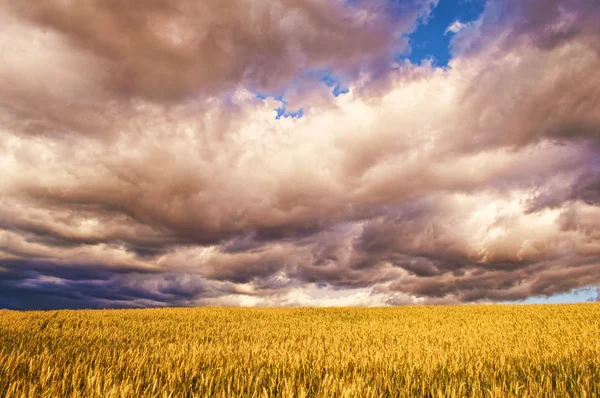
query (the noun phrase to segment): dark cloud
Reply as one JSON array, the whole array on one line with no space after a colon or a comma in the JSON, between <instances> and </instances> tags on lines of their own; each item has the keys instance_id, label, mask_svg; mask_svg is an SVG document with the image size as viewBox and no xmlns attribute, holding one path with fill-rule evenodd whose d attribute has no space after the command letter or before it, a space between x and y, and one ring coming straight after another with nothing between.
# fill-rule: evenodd
<instances>
[{"instance_id":1,"label":"dark cloud","mask_svg":"<svg viewBox=\"0 0 600 398\"><path fill-rule=\"evenodd\" d=\"M465 137L464 146L454 146L462 150L493 146L521 147L549 139L561 144L578 140L597 146L600 135L600 98L597 91L600 86L600 73L595 66L600 60L600 32L597 28L597 22L600 18L600 10L595 0L578 0L567 2L558 0L544 1L540 0L510 1L489 1L480 20L458 33L453 40L454 51L465 67L473 61L479 60L485 62L476 72L462 97L462 105L469 110L469 116L458 122L462 128L477 132Z\"/></svg>"},{"instance_id":2,"label":"dark cloud","mask_svg":"<svg viewBox=\"0 0 600 398\"><path fill-rule=\"evenodd\" d=\"M590 205L594 205L595 206L600 205L600 170L593 172L588 172L580 176L574 183L571 188L570 199L580 200Z\"/></svg>"},{"instance_id":3,"label":"dark cloud","mask_svg":"<svg viewBox=\"0 0 600 398\"><path fill-rule=\"evenodd\" d=\"M83 266L69 266L41 261L11 261L1 260L0 265L4 270L0 273L0 288L2 292L0 299L0 308L18 309L89 308L126 308L170 305L174 306L189 305L200 298L218 295L217 290L201 278L183 274L144 272L138 269L115 269L111 267L99 265Z\"/></svg>"},{"instance_id":4,"label":"dark cloud","mask_svg":"<svg viewBox=\"0 0 600 398\"><path fill-rule=\"evenodd\" d=\"M597 273L599 268L598 263L599 257L592 258L573 258L567 259L571 266L563 268L560 263L566 263L565 259L523 265L500 271L489 270L485 264L471 264L472 268L477 269L461 277L454 277L447 274L439 277L419 278L407 278L393 282L390 286L390 291L398 291L421 297L431 297L459 302L496 301L516 301L536 296L544 296L548 297L560 293L569 292L578 287L594 285L600 283Z\"/></svg>"},{"instance_id":5,"label":"dark cloud","mask_svg":"<svg viewBox=\"0 0 600 398\"><path fill-rule=\"evenodd\" d=\"M579 201L591 206L598 206L600 203L600 174L595 166L587 169L581 170L579 175L558 186L550 186L538 193L530 201L528 212L542 211L549 208L554 209L563 207L574 202Z\"/></svg>"},{"instance_id":6,"label":"dark cloud","mask_svg":"<svg viewBox=\"0 0 600 398\"><path fill-rule=\"evenodd\" d=\"M582 36L593 41L598 35L597 22L600 17L600 8L595 0L577 0L566 2L558 0L525 2L513 0L501 3L504 18L509 18L514 27L512 31L531 36L536 44L547 51Z\"/></svg>"},{"instance_id":7,"label":"dark cloud","mask_svg":"<svg viewBox=\"0 0 600 398\"><path fill-rule=\"evenodd\" d=\"M66 3L59 1L17 1L11 3L13 11L33 22L62 35L78 48L96 58L96 66L106 75L108 87L124 96L139 96L162 100L175 100L204 93L218 93L240 84L251 84L262 90L276 90L304 69L330 67L343 69L354 64L375 61L401 44L394 38L412 30L418 18L428 14L430 0L405 2L398 17L390 18L385 1L352 4L344 1L323 2L308 0L298 0L273 3L224 2L213 0L200 3L187 0L168 1L164 0L138 1L125 6L117 0Z\"/></svg>"},{"instance_id":8,"label":"dark cloud","mask_svg":"<svg viewBox=\"0 0 600 398\"><path fill-rule=\"evenodd\" d=\"M497 0L491 0L486 3L485 11L476 25L480 37L470 38L468 33L460 33L454 43L455 50L473 52L478 52L492 40L499 38L506 43L522 41L532 44L544 50L552 50L561 45L572 43L578 39L583 38L599 49L597 43L593 43L598 35L597 21L600 16L600 11L596 0L575 0L566 2L559 0L530 0L526 1L512 0L501 1Z\"/></svg>"}]
</instances>

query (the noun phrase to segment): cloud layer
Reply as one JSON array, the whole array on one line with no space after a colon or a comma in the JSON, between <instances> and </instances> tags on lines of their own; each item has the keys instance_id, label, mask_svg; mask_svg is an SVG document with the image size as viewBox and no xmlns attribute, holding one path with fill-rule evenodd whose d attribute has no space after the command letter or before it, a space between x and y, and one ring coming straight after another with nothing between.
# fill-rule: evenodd
<instances>
[{"instance_id":1,"label":"cloud layer","mask_svg":"<svg viewBox=\"0 0 600 398\"><path fill-rule=\"evenodd\" d=\"M481 18L455 31L452 44L454 56L448 68L391 61L391 54L407 48L405 37L427 18L436 1L362 2L294 0L261 4L240 0L232 3L152 0L122 8L114 1L0 1L0 291L0 308L70 308L181 305L363 305L478 302L517 300L600 284L600 137L600 11L596 1L489 1ZM349 81L349 93L335 97L310 74L321 69L342 75ZM289 104L304 109L304 117L274 119L280 101L256 92L284 92Z\"/></svg>"}]
</instances>

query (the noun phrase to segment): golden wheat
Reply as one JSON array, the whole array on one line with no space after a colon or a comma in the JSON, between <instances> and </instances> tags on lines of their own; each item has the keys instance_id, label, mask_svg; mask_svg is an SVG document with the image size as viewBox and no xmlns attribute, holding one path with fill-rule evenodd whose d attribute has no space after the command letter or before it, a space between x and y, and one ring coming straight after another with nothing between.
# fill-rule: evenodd
<instances>
[{"instance_id":1,"label":"golden wheat","mask_svg":"<svg viewBox=\"0 0 600 398\"><path fill-rule=\"evenodd\" d=\"M0 396L7 397L410 397L544 397L600 397L600 304L542 306L490 306L323 309L237 309L219 308L32 312L0 311Z\"/></svg>"}]
</instances>

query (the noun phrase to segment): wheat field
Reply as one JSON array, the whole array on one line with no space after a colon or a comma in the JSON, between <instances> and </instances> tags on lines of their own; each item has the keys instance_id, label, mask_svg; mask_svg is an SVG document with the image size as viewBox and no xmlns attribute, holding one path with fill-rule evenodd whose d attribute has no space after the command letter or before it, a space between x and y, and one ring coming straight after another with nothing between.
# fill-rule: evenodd
<instances>
[{"instance_id":1,"label":"wheat field","mask_svg":"<svg viewBox=\"0 0 600 398\"><path fill-rule=\"evenodd\" d=\"M355 397L569 397L600 397L600 304L591 304L519 306L490 305L449 307L241 309L218 308L26 312L0 311L0 397Z\"/></svg>"}]
</instances>

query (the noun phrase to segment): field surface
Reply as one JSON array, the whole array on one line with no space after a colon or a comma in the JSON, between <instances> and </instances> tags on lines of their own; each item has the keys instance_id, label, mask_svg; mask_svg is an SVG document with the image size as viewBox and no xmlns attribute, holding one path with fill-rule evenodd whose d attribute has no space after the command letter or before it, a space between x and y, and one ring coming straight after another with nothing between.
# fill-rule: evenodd
<instances>
[{"instance_id":1,"label":"field surface","mask_svg":"<svg viewBox=\"0 0 600 398\"><path fill-rule=\"evenodd\" d=\"M363 309L237 309L220 308L28 312L0 311L0 397L284 397L504 397L508 396L531 397L600 397L600 304L576 305L510 306L415 307Z\"/></svg>"}]
</instances>

